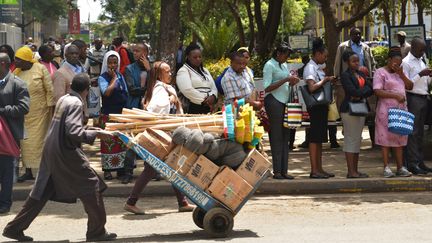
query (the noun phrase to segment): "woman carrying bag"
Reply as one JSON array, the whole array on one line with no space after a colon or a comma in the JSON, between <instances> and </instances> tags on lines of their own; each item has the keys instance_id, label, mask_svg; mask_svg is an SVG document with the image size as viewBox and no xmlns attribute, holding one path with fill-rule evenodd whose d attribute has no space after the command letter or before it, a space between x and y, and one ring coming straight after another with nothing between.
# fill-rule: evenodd
<instances>
[{"instance_id":1,"label":"woman carrying bag","mask_svg":"<svg viewBox=\"0 0 432 243\"><path fill-rule=\"evenodd\" d=\"M359 56L355 53L351 51L344 52L342 57L343 61L347 63L348 69L341 74L341 82L345 93L345 97L339 109L343 124L344 130L344 144L343 149L346 158L348 171L347 178L368 178L367 174L358 171L358 167L359 155L362 137L362 133L366 117L369 111L369 106L366 99L373 94L372 84L367 79L363 72L359 72Z\"/></svg>"},{"instance_id":2,"label":"woman carrying bag","mask_svg":"<svg viewBox=\"0 0 432 243\"><path fill-rule=\"evenodd\" d=\"M397 176L407 177L412 175L403 165L403 147L407 145L408 136L400 135L393 133L388 130L388 111L392 108L398 108L406 110L406 95L405 90L411 90L413 87L413 83L405 75L401 66L402 60L401 52L399 47L392 47L388 55L387 65L377 70L374 75L373 89L378 99L375 123L375 143L381 146L384 165L384 170L383 175L387 178L395 176L389 166L389 154L391 147L394 151L395 158L397 165Z\"/></svg>"},{"instance_id":3,"label":"woman carrying bag","mask_svg":"<svg viewBox=\"0 0 432 243\"><path fill-rule=\"evenodd\" d=\"M335 82L335 77L331 76L326 76L320 65L326 63L328 52L321 39L316 39L313 43L312 54L312 58L305 68L304 73L304 78L307 84L306 87L302 87L302 94L306 104L308 107L308 112L310 116L310 129L308 133L309 149L311 168L310 178L315 179L325 179L336 176L335 175L324 171L322 167L322 143L327 143L327 123L329 107L331 100L331 91L330 82ZM323 93L320 95L317 93Z\"/></svg>"},{"instance_id":4,"label":"woman carrying bag","mask_svg":"<svg viewBox=\"0 0 432 243\"><path fill-rule=\"evenodd\" d=\"M298 83L300 78L291 76L286 62L292 50L286 45L281 44L274 51L272 57L265 65L263 71L263 79L266 95L264 101L266 111L269 119L270 125L269 137L272 155L274 179L293 179L292 175L288 175L289 134L289 129L283 126L285 111L285 104L289 101L290 91L290 87Z\"/></svg>"}]
</instances>

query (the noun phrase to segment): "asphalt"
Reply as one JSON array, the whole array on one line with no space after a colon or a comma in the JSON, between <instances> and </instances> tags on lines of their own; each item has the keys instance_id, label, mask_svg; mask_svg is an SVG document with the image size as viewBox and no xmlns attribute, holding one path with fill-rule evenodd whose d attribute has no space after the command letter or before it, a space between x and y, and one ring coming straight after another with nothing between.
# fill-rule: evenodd
<instances>
[{"instance_id":1,"label":"asphalt","mask_svg":"<svg viewBox=\"0 0 432 243\"><path fill-rule=\"evenodd\" d=\"M360 154L359 171L366 173L371 177L364 179L346 179L346 172L347 174L345 156L341 148L331 149L329 144L323 144L323 164L324 170L335 173L335 178L318 180L309 178L310 167L308 149L296 148L289 154L289 173L296 178L293 180L276 180L271 178L267 179L257 191L256 195L296 195L332 193L358 193L381 192L411 192L432 191L432 173L425 176L414 176L406 178L383 178L382 174L383 170L383 166L380 148L371 148L371 146L367 129L365 129L362 136L363 140ZM108 188L104 195L106 197L127 197L132 189L134 182L124 185L119 180L115 179L107 182ZM173 195L172 187L167 181L151 181L144 191L142 195L158 196ZM98 140L93 146L85 145L84 149L89 157L92 166L102 177L102 173L100 161L99 145ZM14 184L13 200L22 200L26 198L32 187L33 181L26 181L28 182ZM134 179L143 171L143 160L137 160L137 167L134 171ZM296 140L295 145L298 146L304 139L304 130L300 129L296 134ZM271 161L271 155L268 138L264 137L264 149L268 154ZM340 127L337 135L339 144L343 147L343 136ZM396 168L395 164L392 160L391 166L395 173ZM427 160L424 162L432 167L432 160Z\"/></svg>"}]
</instances>

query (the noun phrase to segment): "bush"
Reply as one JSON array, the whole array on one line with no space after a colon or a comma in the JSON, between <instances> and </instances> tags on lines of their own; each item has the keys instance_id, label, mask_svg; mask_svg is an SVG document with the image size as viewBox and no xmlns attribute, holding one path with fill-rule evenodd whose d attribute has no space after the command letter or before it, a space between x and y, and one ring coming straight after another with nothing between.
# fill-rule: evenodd
<instances>
[{"instance_id":1,"label":"bush","mask_svg":"<svg viewBox=\"0 0 432 243\"><path fill-rule=\"evenodd\" d=\"M384 66L387 64L387 60L389 49L388 47L378 46L373 48L372 49L372 53L376 62L376 68L379 68Z\"/></svg>"},{"instance_id":2,"label":"bush","mask_svg":"<svg viewBox=\"0 0 432 243\"><path fill-rule=\"evenodd\" d=\"M221 59L217 60L211 60L205 61L205 62L204 66L208 69L214 79L215 79L223 72L226 67L230 66L230 59L228 58L222 57Z\"/></svg>"}]
</instances>

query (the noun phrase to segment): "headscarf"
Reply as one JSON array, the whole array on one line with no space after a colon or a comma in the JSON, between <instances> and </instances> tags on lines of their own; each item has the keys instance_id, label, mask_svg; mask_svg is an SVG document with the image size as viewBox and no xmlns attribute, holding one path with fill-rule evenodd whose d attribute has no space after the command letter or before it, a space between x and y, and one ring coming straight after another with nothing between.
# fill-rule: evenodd
<instances>
[{"instance_id":1,"label":"headscarf","mask_svg":"<svg viewBox=\"0 0 432 243\"><path fill-rule=\"evenodd\" d=\"M34 58L34 54L32 50L27 46L23 46L16 51L15 56L25 61L33 63L35 63L38 61Z\"/></svg>"},{"instance_id":2,"label":"headscarf","mask_svg":"<svg viewBox=\"0 0 432 243\"><path fill-rule=\"evenodd\" d=\"M120 58L119 54L115 51L108 51L104 56L104 57L101 69L101 74L102 74L108 71L108 57L112 56L116 56L118 59L118 63L117 72L120 72Z\"/></svg>"}]
</instances>

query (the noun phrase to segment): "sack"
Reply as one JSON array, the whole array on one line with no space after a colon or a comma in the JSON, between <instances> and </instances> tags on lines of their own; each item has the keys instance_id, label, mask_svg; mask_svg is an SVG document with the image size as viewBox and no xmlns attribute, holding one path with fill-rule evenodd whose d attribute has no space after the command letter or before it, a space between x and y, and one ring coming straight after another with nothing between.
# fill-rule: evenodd
<instances>
[{"instance_id":1,"label":"sack","mask_svg":"<svg viewBox=\"0 0 432 243\"><path fill-rule=\"evenodd\" d=\"M368 107L365 99L363 99L359 101L352 101L348 102L349 108L349 114L353 116L367 116L369 113L369 107Z\"/></svg>"},{"instance_id":2,"label":"sack","mask_svg":"<svg viewBox=\"0 0 432 243\"><path fill-rule=\"evenodd\" d=\"M10 130L9 126L6 121L1 115L0 117L0 155L4 155L11 156L17 158L18 158L20 154L20 150Z\"/></svg>"},{"instance_id":3,"label":"sack","mask_svg":"<svg viewBox=\"0 0 432 243\"><path fill-rule=\"evenodd\" d=\"M331 104L330 102L328 116L328 121L337 121L340 117L337 107L337 106L336 102L332 102Z\"/></svg>"},{"instance_id":4,"label":"sack","mask_svg":"<svg viewBox=\"0 0 432 243\"><path fill-rule=\"evenodd\" d=\"M298 102L297 89L294 92L294 88L291 88L290 102L286 104L283 125L286 128L294 129L300 127L301 127L302 121L302 105Z\"/></svg>"},{"instance_id":5,"label":"sack","mask_svg":"<svg viewBox=\"0 0 432 243\"><path fill-rule=\"evenodd\" d=\"M300 86L300 88L302 95L304 101L308 109L318 105L327 105L331 103L332 101L332 87L330 82L325 83L320 89L316 90L314 93L310 93L309 90L308 85Z\"/></svg>"},{"instance_id":6,"label":"sack","mask_svg":"<svg viewBox=\"0 0 432 243\"><path fill-rule=\"evenodd\" d=\"M388 111L388 130L393 133L401 135L408 135L412 134L414 125L414 122L415 116L411 113L405 110L398 108L390 108Z\"/></svg>"}]
</instances>

